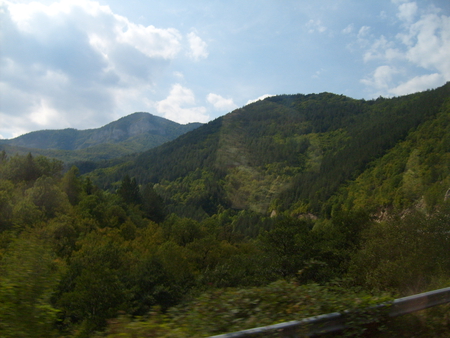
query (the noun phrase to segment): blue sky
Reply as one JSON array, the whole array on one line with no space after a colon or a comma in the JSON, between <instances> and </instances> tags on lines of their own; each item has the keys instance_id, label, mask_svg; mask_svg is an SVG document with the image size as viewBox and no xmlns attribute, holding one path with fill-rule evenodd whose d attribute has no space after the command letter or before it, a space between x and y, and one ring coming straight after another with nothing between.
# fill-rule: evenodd
<instances>
[{"instance_id":1,"label":"blue sky","mask_svg":"<svg viewBox=\"0 0 450 338\"><path fill-rule=\"evenodd\" d=\"M438 87L450 80L450 0L380 0L374 1L348 0L282 1L278 0L176 1L113 0L9 1L0 0L0 138L12 138L33 130L72 128L83 129L96 128L137 111L149 112L180 123L206 122L264 96L282 94L331 92L359 99L397 96Z\"/></svg>"}]
</instances>

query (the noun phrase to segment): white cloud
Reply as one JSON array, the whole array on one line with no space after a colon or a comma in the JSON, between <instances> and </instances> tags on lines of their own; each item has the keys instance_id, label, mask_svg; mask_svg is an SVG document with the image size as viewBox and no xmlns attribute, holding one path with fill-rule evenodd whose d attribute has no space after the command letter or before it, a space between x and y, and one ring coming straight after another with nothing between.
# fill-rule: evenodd
<instances>
[{"instance_id":1,"label":"white cloud","mask_svg":"<svg viewBox=\"0 0 450 338\"><path fill-rule=\"evenodd\" d=\"M21 118L22 117L14 116L9 116L0 112L0 121L2 121L2 129L5 130L5 133L2 133L3 138L8 139L16 137L21 135L29 131L28 127L30 126L25 123L22 122L26 121L24 122L28 121Z\"/></svg>"},{"instance_id":2,"label":"white cloud","mask_svg":"<svg viewBox=\"0 0 450 338\"><path fill-rule=\"evenodd\" d=\"M389 39L382 35L371 42L363 55L364 61L381 63L372 74L361 81L365 85L385 94L400 95L439 86L450 80L450 17L439 13L435 7L431 7L425 10L419 8L415 2L399 1L392 1L399 6L397 17L402 20L400 27L401 31L393 38ZM399 62L402 62L401 67L402 71L398 70Z\"/></svg>"},{"instance_id":3,"label":"white cloud","mask_svg":"<svg viewBox=\"0 0 450 338\"><path fill-rule=\"evenodd\" d=\"M393 94L398 96L421 91L432 88L435 88L441 85L445 80L441 74L435 73L433 74L425 75L421 76L417 76L398 86L389 90L389 92Z\"/></svg>"},{"instance_id":4,"label":"white cloud","mask_svg":"<svg viewBox=\"0 0 450 338\"><path fill-rule=\"evenodd\" d=\"M264 95L257 97L259 98L248 100L246 104L246 105L262 100L263 100L268 97L275 96L271 94L264 94Z\"/></svg>"},{"instance_id":5,"label":"white cloud","mask_svg":"<svg viewBox=\"0 0 450 338\"><path fill-rule=\"evenodd\" d=\"M60 118L59 114L56 110L52 108L47 99L40 99L36 106L34 107L33 111L29 116L30 120L40 126L44 128L49 125L52 120Z\"/></svg>"},{"instance_id":6,"label":"white cloud","mask_svg":"<svg viewBox=\"0 0 450 338\"><path fill-rule=\"evenodd\" d=\"M306 27L307 27L309 33L312 33L317 32L322 33L326 31L328 29L322 24L321 20L311 20L306 23Z\"/></svg>"},{"instance_id":7,"label":"white cloud","mask_svg":"<svg viewBox=\"0 0 450 338\"><path fill-rule=\"evenodd\" d=\"M357 36L357 40L360 46L365 47L369 45L370 43L369 41L371 28L368 26L362 26L359 30Z\"/></svg>"},{"instance_id":8,"label":"white cloud","mask_svg":"<svg viewBox=\"0 0 450 338\"><path fill-rule=\"evenodd\" d=\"M401 51L396 48L394 42L387 40L383 35L373 43L363 56L363 60L366 62L376 59L388 60L405 58L401 52Z\"/></svg>"},{"instance_id":9,"label":"white cloud","mask_svg":"<svg viewBox=\"0 0 450 338\"><path fill-rule=\"evenodd\" d=\"M361 38L365 38L368 34L370 30L370 27L366 26L362 26L358 32L358 38L363 39Z\"/></svg>"},{"instance_id":10,"label":"white cloud","mask_svg":"<svg viewBox=\"0 0 450 338\"><path fill-rule=\"evenodd\" d=\"M207 97L207 101L213 105L217 110L224 110L229 111L233 110L237 108L237 106L233 101L233 99L226 99L218 94L210 93Z\"/></svg>"},{"instance_id":11,"label":"white cloud","mask_svg":"<svg viewBox=\"0 0 450 338\"><path fill-rule=\"evenodd\" d=\"M184 78L184 74L180 72L176 71L173 73L173 75L174 77L180 80L183 80Z\"/></svg>"},{"instance_id":12,"label":"white cloud","mask_svg":"<svg viewBox=\"0 0 450 338\"><path fill-rule=\"evenodd\" d=\"M386 90L388 89L393 76L398 73L398 70L390 66L384 65L378 67L373 73L370 78L363 79L361 82L366 85L373 87L379 91Z\"/></svg>"},{"instance_id":13,"label":"white cloud","mask_svg":"<svg viewBox=\"0 0 450 338\"><path fill-rule=\"evenodd\" d=\"M187 35L187 36L190 48L190 52L188 54L191 58L197 61L201 59L207 58L209 54L207 50L207 44L198 36L193 32L192 32Z\"/></svg>"},{"instance_id":14,"label":"white cloud","mask_svg":"<svg viewBox=\"0 0 450 338\"><path fill-rule=\"evenodd\" d=\"M439 16L435 14L430 14L421 17L421 19L411 26L409 30L410 40L415 41L409 47L406 54L410 62L426 69L433 70L437 70L443 75L446 80L450 80L450 16Z\"/></svg>"},{"instance_id":15,"label":"white cloud","mask_svg":"<svg viewBox=\"0 0 450 338\"><path fill-rule=\"evenodd\" d=\"M155 93L158 83L167 70L172 60L188 56L196 60L207 56L206 44L195 33L188 34L189 46L183 43L182 33L173 28L163 28L131 22L128 18L114 13L109 6L102 6L98 2L87 0L60 0L47 5L37 2L21 3L0 1L0 21L2 25L0 32L0 63L1 113L0 134L9 138L25 131L71 127L82 129L102 126L115 118L155 106L151 99ZM194 109L191 116L204 121L204 110Z\"/></svg>"},{"instance_id":16,"label":"white cloud","mask_svg":"<svg viewBox=\"0 0 450 338\"><path fill-rule=\"evenodd\" d=\"M397 16L400 20L408 22L408 23L413 21L418 9L417 4L414 2L409 2L407 3L403 3L397 8L399 8L399 12Z\"/></svg>"},{"instance_id":17,"label":"white cloud","mask_svg":"<svg viewBox=\"0 0 450 338\"><path fill-rule=\"evenodd\" d=\"M199 122L206 122L210 119L205 107L199 106L195 106L195 97L193 93L190 89L184 87L179 84L174 84L168 97L165 99L156 103L155 107L158 113L168 119L183 124L194 121Z\"/></svg>"},{"instance_id":18,"label":"white cloud","mask_svg":"<svg viewBox=\"0 0 450 338\"><path fill-rule=\"evenodd\" d=\"M353 32L354 28L354 24L352 24L354 23L350 24L345 28L342 31L342 33L347 34L349 34Z\"/></svg>"},{"instance_id":19,"label":"white cloud","mask_svg":"<svg viewBox=\"0 0 450 338\"><path fill-rule=\"evenodd\" d=\"M131 23L127 20L122 27L117 27L117 35L116 40L121 43L125 43L130 45L150 58L155 57L160 57L166 59L170 59L174 58L181 48L180 39L181 41L181 36L177 30L172 28L166 29L159 29L152 26L144 26Z\"/></svg>"}]
</instances>

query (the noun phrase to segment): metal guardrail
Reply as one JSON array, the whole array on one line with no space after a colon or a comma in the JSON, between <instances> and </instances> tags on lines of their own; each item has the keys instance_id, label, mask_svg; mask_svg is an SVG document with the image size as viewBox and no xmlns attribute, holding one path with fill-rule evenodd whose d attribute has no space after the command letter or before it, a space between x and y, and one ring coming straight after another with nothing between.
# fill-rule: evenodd
<instances>
[{"instance_id":1,"label":"metal guardrail","mask_svg":"<svg viewBox=\"0 0 450 338\"><path fill-rule=\"evenodd\" d=\"M350 312L339 313L339 311L334 313L326 314L308 318L298 321L293 321L235 332L213 336L209 338L245 338L273 332L279 332L279 337L286 338L300 338L299 333L303 337L317 336L317 335L340 331L348 327L346 321ZM374 309L381 309L386 308L388 317L394 317L410 313L446 303L450 303L450 287L397 299L390 303L386 304L381 304L367 310Z\"/></svg>"}]
</instances>

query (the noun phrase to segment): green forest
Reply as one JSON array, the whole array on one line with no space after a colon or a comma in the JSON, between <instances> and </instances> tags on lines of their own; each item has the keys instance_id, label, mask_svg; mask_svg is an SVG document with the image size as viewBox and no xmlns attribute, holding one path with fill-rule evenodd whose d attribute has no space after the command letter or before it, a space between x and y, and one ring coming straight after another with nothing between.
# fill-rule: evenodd
<instances>
[{"instance_id":1,"label":"green forest","mask_svg":"<svg viewBox=\"0 0 450 338\"><path fill-rule=\"evenodd\" d=\"M344 310L361 313L362 309L400 297L450 286L450 86L448 82L444 87L402 97L364 101L328 93L304 95L279 95L243 107L160 146L136 155L110 161L94 162L88 158L77 165L41 155L0 153L0 337L204 337ZM355 323L341 336L384 337L447 337L450 329L450 305L440 306L394 319L371 313L378 325L369 327Z\"/></svg>"}]
</instances>

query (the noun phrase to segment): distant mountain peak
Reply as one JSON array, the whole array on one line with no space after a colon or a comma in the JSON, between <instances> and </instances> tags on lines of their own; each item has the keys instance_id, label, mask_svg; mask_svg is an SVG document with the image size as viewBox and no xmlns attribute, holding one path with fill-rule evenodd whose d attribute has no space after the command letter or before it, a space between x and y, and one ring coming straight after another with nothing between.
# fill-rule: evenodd
<instances>
[{"instance_id":1,"label":"distant mountain peak","mask_svg":"<svg viewBox=\"0 0 450 338\"><path fill-rule=\"evenodd\" d=\"M167 119L144 112L137 112L132 114L122 117L99 128L80 130L69 128L57 130L46 130L34 131L9 140L1 140L1 145L5 145L30 149L31 147L34 153L40 153L38 149L45 150L63 150L67 151L78 150L101 146L105 144L119 145L122 149L116 154L111 154L103 158L111 158L133 152L138 152L146 150L176 138L181 135L202 125L201 123L196 123L184 125L171 121ZM51 157L58 157L58 154L52 154Z\"/></svg>"}]
</instances>

